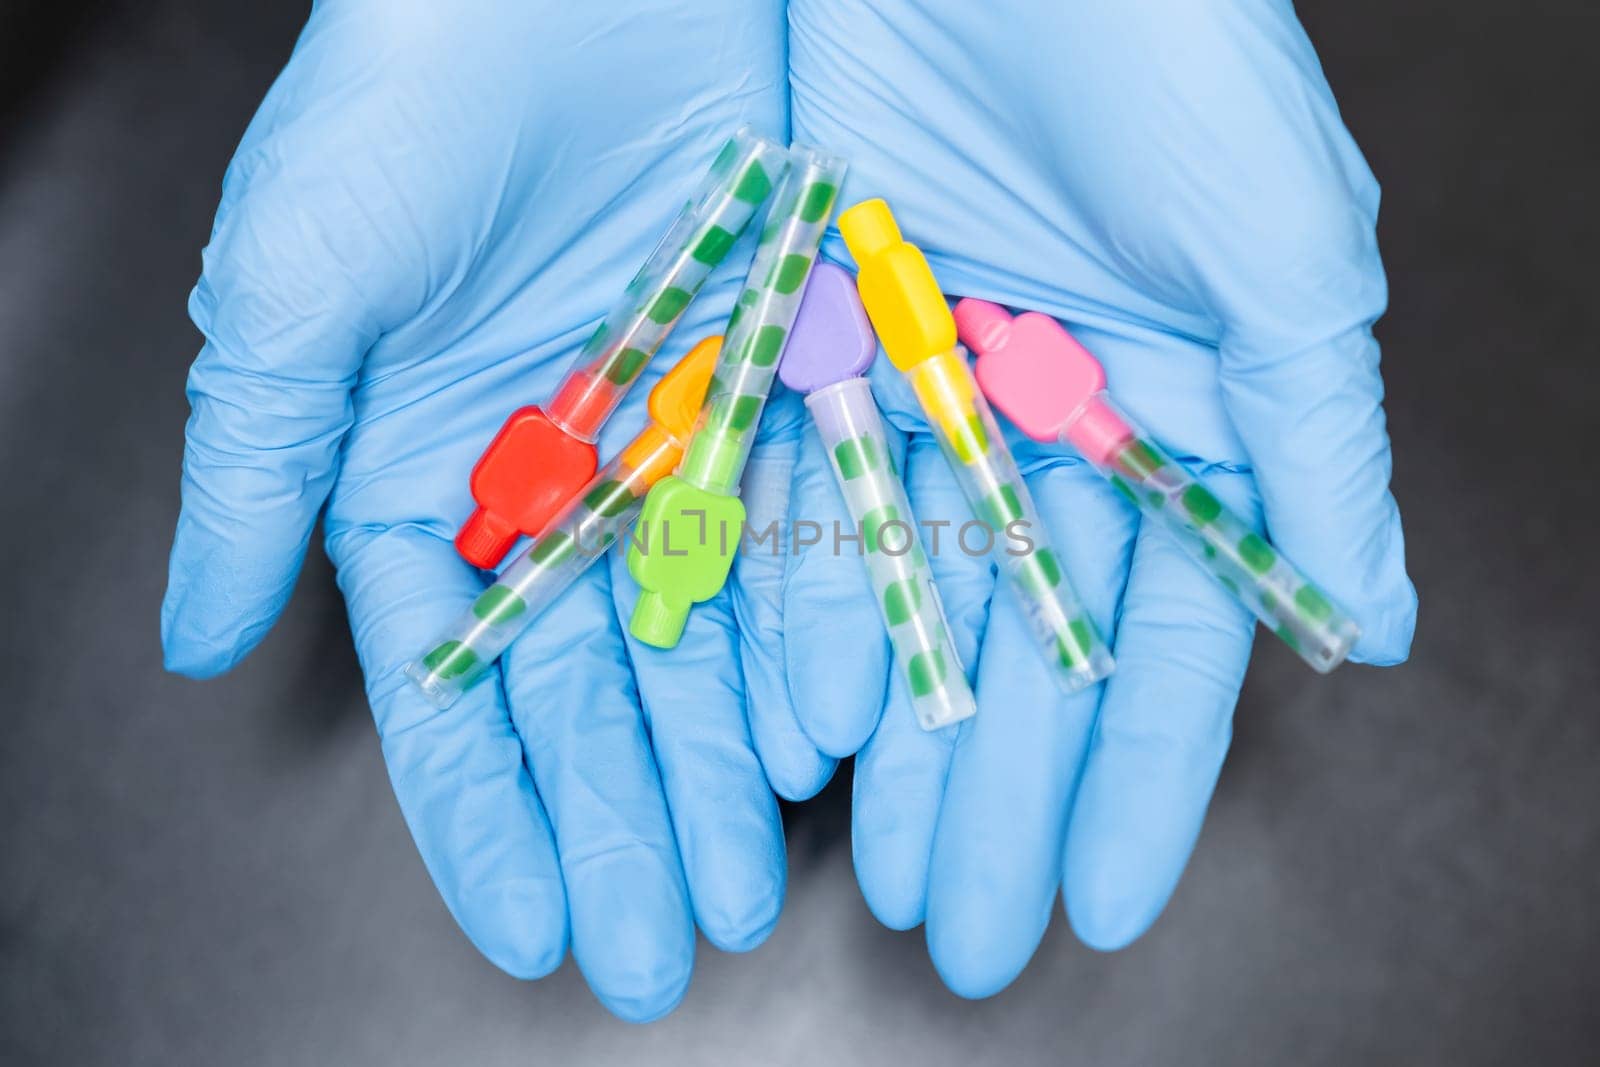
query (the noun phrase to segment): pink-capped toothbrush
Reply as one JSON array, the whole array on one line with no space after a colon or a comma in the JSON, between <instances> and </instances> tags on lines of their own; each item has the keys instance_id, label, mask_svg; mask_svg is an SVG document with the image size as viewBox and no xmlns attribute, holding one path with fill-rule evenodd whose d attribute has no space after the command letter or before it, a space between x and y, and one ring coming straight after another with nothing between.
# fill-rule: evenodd
<instances>
[{"instance_id":1,"label":"pink-capped toothbrush","mask_svg":"<svg viewBox=\"0 0 1600 1067\"><path fill-rule=\"evenodd\" d=\"M968 298L953 309L960 337L977 355L976 375L983 393L1028 436L1036 440L1070 444L1144 514L1165 526L1191 555L1312 667L1325 674L1344 660L1360 633L1357 625L1258 532L1219 501L1189 470L1165 451L1111 399L1102 365L1051 317L1030 311L1014 317L997 304Z\"/></svg>"}]
</instances>

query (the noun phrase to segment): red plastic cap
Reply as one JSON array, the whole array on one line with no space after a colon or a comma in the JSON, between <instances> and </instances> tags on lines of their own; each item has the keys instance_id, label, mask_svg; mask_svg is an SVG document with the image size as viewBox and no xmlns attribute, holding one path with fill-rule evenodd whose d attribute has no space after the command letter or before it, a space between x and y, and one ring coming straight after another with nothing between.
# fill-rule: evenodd
<instances>
[{"instance_id":1,"label":"red plastic cap","mask_svg":"<svg viewBox=\"0 0 1600 1067\"><path fill-rule=\"evenodd\" d=\"M591 438L596 436L626 390L614 385L604 378L596 378L583 369L577 369L570 373L546 406L547 412L575 434Z\"/></svg>"},{"instance_id":2,"label":"red plastic cap","mask_svg":"<svg viewBox=\"0 0 1600 1067\"><path fill-rule=\"evenodd\" d=\"M501 517L480 507L476 509L459 531L454 540L458 553L469 562L483 569L490 569L496 566L516 542L521 532Z\"/></svg>"},{"instance_id":3,"label":"red plastic cap","mask_svg":"<svg viewBox=\"0 0 1600 1067\"><path fill-rule=\"evenodd\" d=\"M478 461L471 476L471 490L478 508L456 536L457 551L472 564L487 569L498 565L520 535L538 536L566 502L578 493L594 474L598 463L595 447L568 434L536 406L521 408L508 419Z\"/></svg>"}]
</instances>

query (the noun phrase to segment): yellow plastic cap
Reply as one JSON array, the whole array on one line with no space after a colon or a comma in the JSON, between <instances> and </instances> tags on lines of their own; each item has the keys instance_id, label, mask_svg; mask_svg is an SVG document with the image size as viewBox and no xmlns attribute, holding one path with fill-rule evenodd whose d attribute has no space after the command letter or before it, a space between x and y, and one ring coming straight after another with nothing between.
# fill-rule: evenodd
<instances>
[{"instance_id":1,"label":"yellow plastic cap","mask_svg":"<svg viewBox=\"0 0 1600 1067\"><path fill-rule=\"evenodd\" d=\"M857 283L862 302L890 361L902 372L957 345L956 324L922 251L904 240L889 206L881 199L872 199L853 206L838 216L839 229L858 267Z\"/></svg>"},{"instance_id":2,"label":"yellow plastic cap","mask_svg":"<svg viewBox=\"0 0 1600 1067\"><path fill-rule=\"evenodd\" d=\"M717 361L723 339L719 334L703 338L670 370L658 381L649 394L647 405L650 419L673 437L681 441L688 437L694 426Z\"/></svg>"},{"instance_id":3,"label":"yellow plastic cap","mask_svg":"<svg viewBox=\"0 0 1600 1067\"><path fill-rule=\"evenodd\" d=\"M898 244L904 243L904 239L891 210L882 198L873 198L854 205L840 214L837 221L840 232L852 254L858 261L881 253Z\"/></svg>"}]
</instances>

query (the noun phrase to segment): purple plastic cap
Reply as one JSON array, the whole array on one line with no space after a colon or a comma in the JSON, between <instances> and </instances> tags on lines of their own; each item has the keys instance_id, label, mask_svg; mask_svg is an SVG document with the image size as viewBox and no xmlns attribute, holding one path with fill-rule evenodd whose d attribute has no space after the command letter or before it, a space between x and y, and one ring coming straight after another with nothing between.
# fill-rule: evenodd
<instances>
[{"instance_id":1,"label":"purple plastic cap","mask_svg":"<svg viewBox=\"0 0 1600 1067\"><path fill-rule=\"evenodd\" d=\"M779 377L789 388L808 394L828 385L865 374L877 351L877 340L858 295L854 275L836 265L820 262L813 268L779 368Z\"/></svg>"}]
</instances>

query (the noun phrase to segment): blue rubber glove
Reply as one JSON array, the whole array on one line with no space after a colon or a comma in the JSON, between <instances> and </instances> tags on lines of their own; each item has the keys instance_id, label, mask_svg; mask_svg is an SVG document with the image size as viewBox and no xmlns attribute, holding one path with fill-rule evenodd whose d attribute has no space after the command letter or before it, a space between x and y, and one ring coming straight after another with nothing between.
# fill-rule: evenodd
<instances>
[{"instance_id":1,"label":"blue rubber glove","mask_svg":"<svg viewBox=\"0 0 1600 1067\"><path fill-rule=\"evenodd\" d=\"M1240 513L1264 522L1274 541L1355 616L1363 631L1355 660L1390 665L1406 657L1416 614L1394 499L1373 325L1387 296L1374 236L1378 188L1341 121L1314 54L1287 0L1087 0L996 9L962 0L794 0L789 9L793 133L852 159L850 203L879 194L889 199L909 239L923 247L947 291L1057 315L1104 362L1119 401ZM953 550L951 526L933 560L957 646L978 686L979 714L955 730L921 734L898 681L887 691L887 643L856 639L879 629L860 561L819 546L792 563L783 585L792 714L823 750L839 757L857 749L854 812L855 865L869 906L890 927L925 923L932 960L951 989L975 997L1001 990L1023 969L1047 926L1058 884L1077 934L1095 948L1119 948L1143 933L1169 899L1195 841L1230 738L1230 722L1251 648L1253 625L1245 611L1159 528L1141 526L1136 513L1073 454L1011 438L1016 454L1073 581L1115 647L1119 671L1105 684L1067 699L1054 686L1009 590L987 563ZM873 375L880 402L907 437L902 465L919 519L961 521L970 514L901 377L881 359ZM843 513L814 435L798 450L790 514L827 522ZM827 628L805 625L826 611Z\"/></svg>"},{"instance_id":2,"label":"blue rubber glove","mask_svg":"<svg viewBox=\"0 0 1600 1067\"><path fill-rule=\"evenodd\" d=\"M786 868L781 823L746 725L731 597L696 610L682 646L666 655L624 639L635 592L618 555L595 569L508 656L501 679L477 687L446 713L436 713L398 672L484 585L449 542L470 507L466 473L511 409L544 399L729 133L746 120L776 135L786 128L781 5L734 0L656 3L625 17L604 6L481 0L329 0L320 4L233 158L191 313L207 341L192 370L183 497L162 621L168 667L199 678L228 670L260 640L284 607L320 511L344 596L394 789L427 868L460 927L491 960L515 976L544 976L570 949L595 993L616 1015L641 1021L671 1010L689 983L697 925L716 946L742 951L765 939L780 910ZM605 458L640 427L648 387L695 339L720 330L744 266L730 261L707 288L600 442ZM810 775L825 778L832 763L810 749Z\"/></svg>"}]
</instances>

